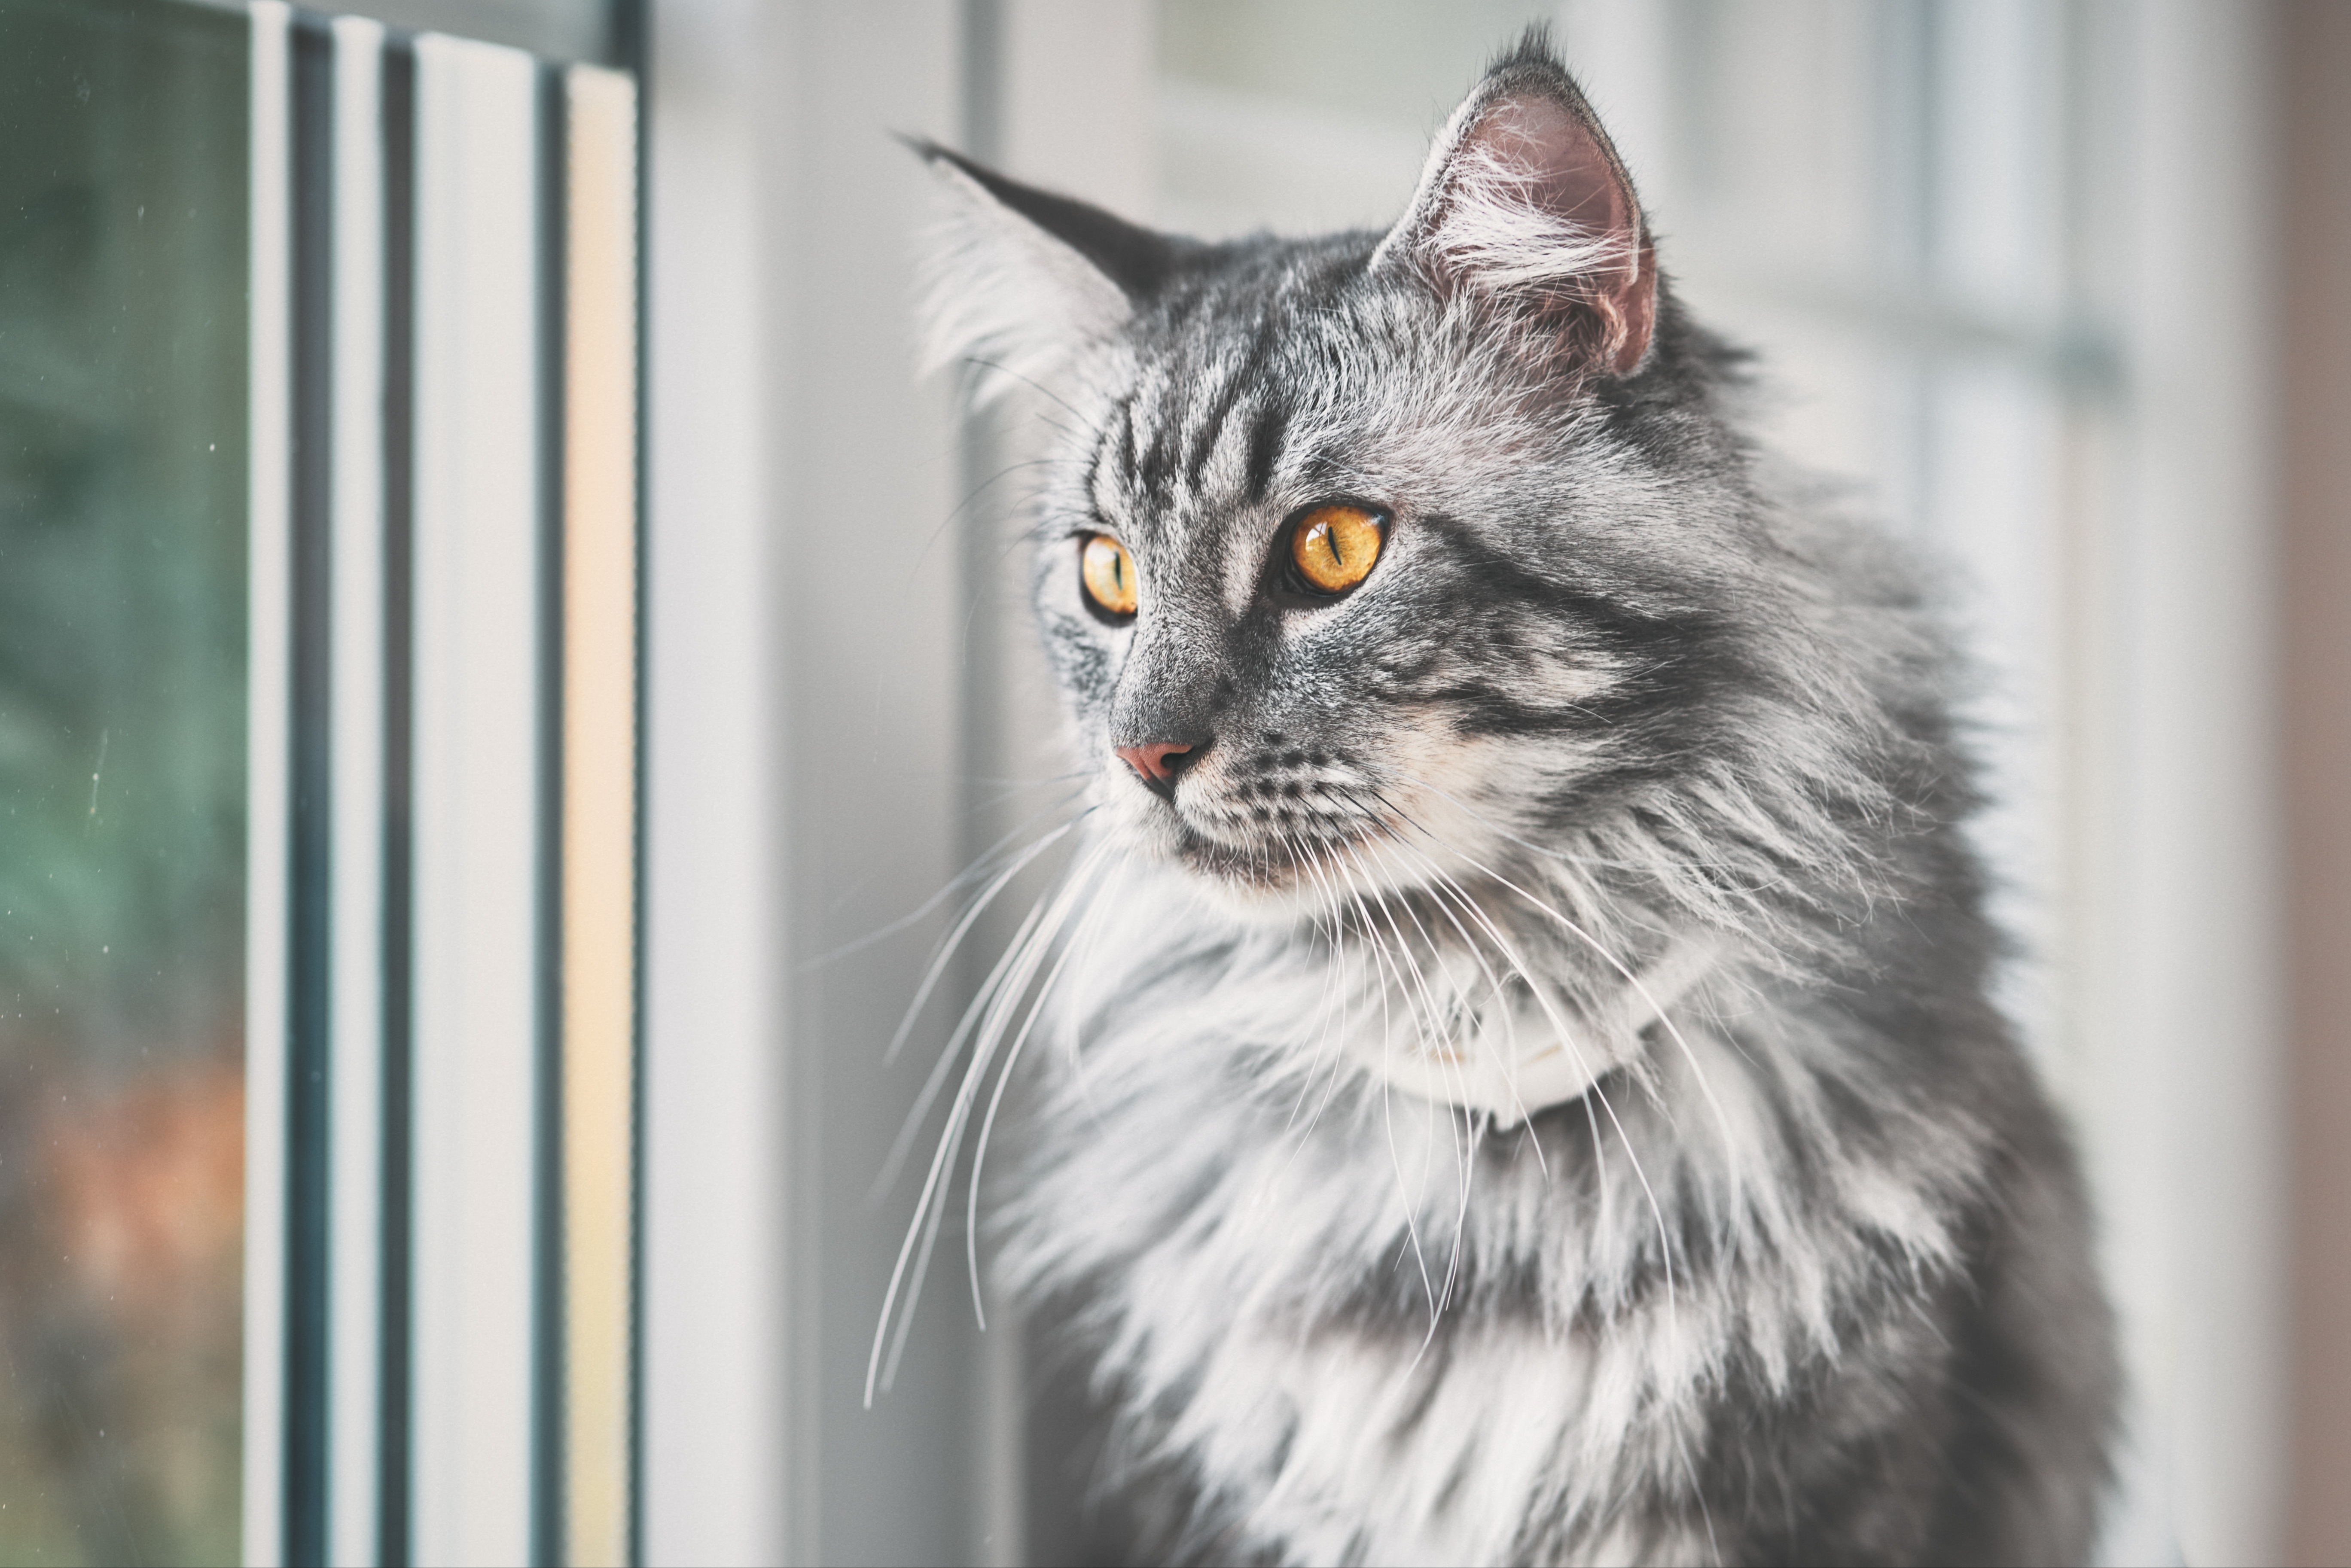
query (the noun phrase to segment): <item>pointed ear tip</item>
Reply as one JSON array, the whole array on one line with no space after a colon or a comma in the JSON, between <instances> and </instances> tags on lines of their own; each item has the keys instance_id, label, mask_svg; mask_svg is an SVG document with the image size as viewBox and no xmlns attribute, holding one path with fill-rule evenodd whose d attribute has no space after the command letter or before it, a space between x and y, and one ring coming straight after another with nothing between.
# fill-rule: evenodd
<instances>
[{"instance_id":1,"label":"pointed ear tip","mask_svg":"<svg viewBox=\"0 0 2351 1568\"><path fill-rule=\"evenodd\" d=\"M1492 75L1518 66L1538 66L1558 70L1563 69L1552 36L1552 26L1548 20L1537 19L1529 23L1516 41L1505 51L1495 57L1487 74Z\"/></svg>"},{"instance_id":2,"label":"pointed ear tip","mask_svg":"<svg viewBox=\"0 0 2351 1568\"><path fill-rule=\"evenodd\" d=\"M1001 195L993 189L987 172L963 154L933 140L901 134L897 139L919 159L937 199L950 211L962 211L976 207L1002 206Z\"/></svg>"},{"instance_id":3,"label":"pointed ear tip","mask_svg":"<svg viewBox=\"0 0 2351 1568\"><path fill-rule=\"evenodd\" d=\"M1596 120L1582 82L1567 65L1547 21L1531 22L1515 44L1494 57L1474 96L1489 101L1524 89L1567 106L1581 119Z\"/></svg>"},{"instance_id":4,"label":"pointed ear tip","mask_svg":"<svg viewBox=\"0 0 2351 1568\"><path fill-rule=\"evenodd\" d=\"M977 177L975 165L967 157L931 137L909 132L893 131L888 133L935 173L956 173L972 180Z\"/></svg>"}]
</instances>

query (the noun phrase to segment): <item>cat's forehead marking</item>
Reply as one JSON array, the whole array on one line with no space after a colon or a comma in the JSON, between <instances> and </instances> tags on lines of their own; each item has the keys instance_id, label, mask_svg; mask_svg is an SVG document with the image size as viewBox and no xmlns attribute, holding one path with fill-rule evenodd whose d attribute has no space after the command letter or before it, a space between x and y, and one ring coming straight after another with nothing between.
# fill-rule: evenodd
<instances>
[{"instance_id":1,"label":"cat's forehead marking","mask_svg":"<svg viewBox=\"0 0 2351 1568\"><path fill-rule=\"evenodd\" d=\"M1397 434L1432 412L1399 403L1399 387L1430 380L1413 363L1391 302L1349 286L1344 270L1325 264L1254 278L1249 285L1200 297L1120 343L1115 377L1108 377L1083 479L1088 507L1136 549L1147 582L1160 596L1183 595L1196 609L1218 602L1229 621L1245 616L1260 593L1268 556L1284 515L1308 501L1357 491Z\"/></svg>"},{"instance_id":2,"label":"cat's forehead marking","mask_svg":"<svg viewBox=\"0 0 2351 1568\"><path fill-rule=\"evenodd\" d=\"M1097 435L1088 482L1090 502L1099 515L1127 528L1137 547L1163 562L1216 552L1237 533L1249 533L1274 476L1289 424L1288 411L1253 364L1189 365L1159 362L1141 366L1134 385L1112 405Z\"/></svg>"}]
</instances>

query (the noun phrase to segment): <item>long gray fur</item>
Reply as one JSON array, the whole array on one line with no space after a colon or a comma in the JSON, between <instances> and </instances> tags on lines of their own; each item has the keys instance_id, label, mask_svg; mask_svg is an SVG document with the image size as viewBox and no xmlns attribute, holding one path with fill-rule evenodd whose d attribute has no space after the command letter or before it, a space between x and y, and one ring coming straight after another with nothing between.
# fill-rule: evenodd
<instances>
[{"instance_id":1,"label":"long gray fur","mask_svg":"<svg viewBox=\"0 0 2351 1568\"><path fill-rule=\"evenodd\" d=\"M1071 891L1008 974L1050 992L1032 1054L1042 1104L1000 1215L999 1278L1029 1301L1060 1307L1118 1418L1118 1475L1157 1500L1166 1556L1308 1563L2073 1563L2086 1557L2105 1486L2117 1378L2082 1184L2066 1135L1986 990L2000 945L1962 826L1977 798L1950 706L1955 664L1930 596L1897 549L1760 454L1744 432L1742 360L1655 280L1653 337L1601 307L1650 262L1636 207L1609 234L1518 222L1508 181L1488 183L1493 222L1445 268L1446 224L1466 222L1465 140L1497 102L1542 102L1575 116L1623 178L1576 86L1534 33L1496 65L1441 140L1414 208L1393 232L1205 245L1159 236L932 150L951 208L934 271L936 354L1048 397L1060 436L1036 516L1036 612L1092 784ZM1399 1088L1398 1053L1439 1074L1478 1031L1554 1031L1591 1071L1582 1094L1511 1117ZM1373 506L1393 520L1371 579L1336 602L1300 596L1278 570L1286 518L1331 497ZM1145 588L1139 615L1109 623L1081 600L1075 540L1102 531L1125 541ZM1153 739L1196 747L1172 789L1148 789L1111 750ZM1657 1019L1622 1004L1672 962L1696 966ZM1009 1003L980 1020L984 1053L1012 1030Z\"/></svg>"}]
</instances>

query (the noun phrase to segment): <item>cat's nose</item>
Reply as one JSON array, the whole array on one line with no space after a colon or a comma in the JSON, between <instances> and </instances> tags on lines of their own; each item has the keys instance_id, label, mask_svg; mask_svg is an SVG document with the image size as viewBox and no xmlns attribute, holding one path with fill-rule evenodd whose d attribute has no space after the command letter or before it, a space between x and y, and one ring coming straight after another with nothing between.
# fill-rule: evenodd
<instances>
[{"instance_id":1,"label":"cat's nose","mask_svg":"<svg viewBox=\"0 0 2351 1568\"><path fill-rule=\"evenodd\" d=\"M1162 797L1172 800L1176 776L1206 749L1205 744L1192 745L1165 742L1152 743L1113 747L1113 753L1132 768L1142 782Z\"/></svg>"}]
</instances>

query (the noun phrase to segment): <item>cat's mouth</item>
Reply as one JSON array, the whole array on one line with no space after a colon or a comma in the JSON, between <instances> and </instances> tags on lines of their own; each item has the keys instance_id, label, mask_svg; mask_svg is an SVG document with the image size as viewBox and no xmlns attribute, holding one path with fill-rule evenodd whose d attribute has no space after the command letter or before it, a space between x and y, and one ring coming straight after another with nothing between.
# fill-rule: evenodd
<instances>
[{"instance_id":1,"label":"cat's mouth","mask_svg":"<svg viewBox=\"0 0 2351 1568\"><path fill-rule=\"evenodd\" d=\"M1207 837L1186 826L1178 825L1175 855L1187 869L1219 881L1270 891L1288 889L1307 874L1296 853L1282 845L1233 846Z\"/></svg>"},{"instance_id":2,"label":"cat's mouth","mask_svg":"<svg viewBox=\"0 0 2351 1568\"><path fill-rule=\"evenodd\" d=\"M1345 877L1353 867L1362 864L1363 850L1378 831L1377 824L1364 821L1352 831L1285 835L1280 839L1233 843L1203 833L1178 816L1173 854L1186 869L1217 881L1265 892L1288 892L1309 883Z\"/></svg>"}]
</instances>

